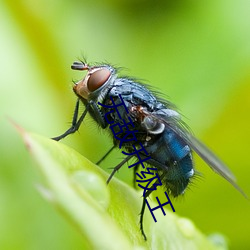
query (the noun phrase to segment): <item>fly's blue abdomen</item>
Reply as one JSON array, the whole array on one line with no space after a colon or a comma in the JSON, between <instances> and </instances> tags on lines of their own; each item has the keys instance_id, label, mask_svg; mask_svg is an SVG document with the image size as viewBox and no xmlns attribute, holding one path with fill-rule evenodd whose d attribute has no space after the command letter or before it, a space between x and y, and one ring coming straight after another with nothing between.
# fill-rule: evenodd
<instances>
[{"instance_id":1,"label":"fly's blue abdomen","mask_svg":"<svg viewBox=\"0 0 250 250\"><path fill-rule=\"evenodd\" d=\"M158 170L165 186L171 192L173 196L177 196L184 192L189 182L189 180L194 174L192 157L190 148L173 132L169 129L165 129L163 133L159 136L157 141L151 146L147 147L147 151L149 152L152 159L160 163L162 166L157 165Z\"/></svg>"}]
</instances>

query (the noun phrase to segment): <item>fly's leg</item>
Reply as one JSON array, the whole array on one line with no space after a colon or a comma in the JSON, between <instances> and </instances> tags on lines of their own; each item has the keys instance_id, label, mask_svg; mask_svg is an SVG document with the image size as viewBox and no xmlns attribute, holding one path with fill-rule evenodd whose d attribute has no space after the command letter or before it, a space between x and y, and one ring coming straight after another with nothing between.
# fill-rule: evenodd
<instances>
[{"instance_id":1,"label":"fly's leg","mask_svg":"<svg viewBox=\"0 0 250 250\"><path fill-rule=\"evenodd\" d=\"M76 103L71 127L64 133L62 135L52 138L54 140L58 141L62 139L70 134L71 134L77 131L79 128L81 124L89 109L89 105L87 105L86 109L84 111L78 121L77 122L78 117L79 107L79 98Z\"/></svg>"},{"instance_id":2,"label":"fly's leg","mask_svg":"<svg viewBox=\"0 0 250 250\"><path fill-rule=\"evenodd\" d=\"M111 153L115 147L115 144L101 159L95 164L98 165Z\"/></svg>"},{"instance_id":3,"label":"fly's leg","mask_svg":"<svg viewBox=\"0 0 250 250\"><path fill-rule=\"evenodd\" d=\"M96 118L98 125L99 123L104 130L107 126L107 123L104 118L103 115L103 114L100 109L99 107L94 101L90 100L89 103L90 107L91 105L91 110L94 114L95 118L95 120Z\"/></svg>"},{"instance_id":4,"label":"fly's leg","mask_svg":"<svg viewBox=\"0 0 250 250\"><path fill-rule=\"evenodd\" d=\"M133 167L134 172L133 181L134 188L136 188L136 174L139 168L139 164Z\"/></svg>"},{"instance_id":5,"label":"fly's leg","mask_svg":"<svg viewBox=\"0 0 250 250\"><path fill-rule=\"evenodd\" d=\"M107 181L107 184L109 184L109 183L116 172L128 161L132 158L132 155L130 155L127 157L119 164L114 168Z\"/></svg>"},{"instance_id":6,"label":"fly's leg","mask_svg":"<svg viewBox=\"0 0 250 250\"><path fill-rule=\"evenodd\" d=\"M168 170L167 169L166 165L162 164L162 163L155 160L151 158L147 160L147 162L149 165L157 167L164 170ZM136 187L136 174L139 168L139 164L135 166L133 170L134 170L134 180L133 178L134 183L134 187ZM139 154L142 159L146 157L148 156L142 153L139 153Z\"/></svg>"},{"instance_id":7,"label":"fly's leg","mask_svg":"<svg viewBox=\"0 0 250 250\"><path fill-rule=\"evenodd\" d=\"M153 190L147 190L144 197L143 196L143 201L141 210L140 215L140 229L145 241L147 240L146 234L145 234L143 226L143 218L145 210L146 202L146 198L150 195ZM153 187L152 185L151 188Z\"/></svg>"},{"instance_id":8,"label":"fly's leg","mask_svg":"<svg viewBox=\"0 0 250 250\"><path fill-rule=\"evenodd\" d=\"M147 163L152 166L157 167L165 171L168 170L168 167L160 162L155 160L151 158L147 160ZM140 155L142 155L141 153Z\"/></svg>"},{"instance_id":9,"label":"fly's leg","mask_svg":"<svg viewBox=\"0 0 250 250\"><path fill-rule=\"evenodd\" d=\"M107 122L106 122L100 109L97 104L93 101L91 100L89 103L91 107L91 111L93 112L98 124L100 124L103 129L105 129L107 126ZM115 147L115 144L100 160L96 163L97 165L101 163L112 151Z\"/></svg>"}]
</instances>

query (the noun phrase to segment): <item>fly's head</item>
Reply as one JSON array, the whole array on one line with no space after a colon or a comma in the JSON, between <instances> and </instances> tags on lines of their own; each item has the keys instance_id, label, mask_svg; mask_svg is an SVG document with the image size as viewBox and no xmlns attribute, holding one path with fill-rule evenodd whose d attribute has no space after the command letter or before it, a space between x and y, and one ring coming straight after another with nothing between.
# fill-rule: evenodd
<instances>
[{"instance_id":1,"label":"fly's head","mask_svg":"<svg viewBox=\"0 0 250 250\"><path fill-rule=\"evenodd\" d=\"M86 70L87 72L86 76L83 79L76 83L73 89L76 95L82 99L87 100L92 99L96 99L105 92L103 92L103 91L105 87L111 84L116 76L116 73L114 68L108 65L93 66L89 66L88 64L81 62L74 62L71 67L72 69L77 70Z\"/></svg>"}]
</instances>

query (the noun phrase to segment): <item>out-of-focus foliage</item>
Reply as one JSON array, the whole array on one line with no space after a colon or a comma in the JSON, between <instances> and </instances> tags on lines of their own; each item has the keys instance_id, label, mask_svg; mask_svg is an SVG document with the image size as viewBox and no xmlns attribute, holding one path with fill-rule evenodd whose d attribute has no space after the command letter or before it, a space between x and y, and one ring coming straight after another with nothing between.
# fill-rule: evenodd
<instances>
[{"instance_id":1,"label":"out-of-focus foliage","mask_svg":"<svg viewBox=\"0 0 250 250\"><path fill-rule=\"evenodd\" d=\"M58 135L67 129L72 116L75 99L71 89L71 80L82 78L82 73L69 70L71 63L82 55L86 56L89 62L106 61L129 69L123 71L125 75L130 75L145 79L152 85L170 98L180 109L185 116L185 120L197 136L213 149L231 168L245 192L250 196L249 180L249 163L248 156L250 136L249 126L250 94L250 2L246 0L178 1L57 1L39 0L41 1L1 1L0 6L0 64L1 68L0 83L0 161L0 249L71 249L82 244L81 236L48 204L40 197L34 187L35 183L39 182L39 175L35 171L20 139L6 118L10 117L26 128L49 137ZM204 233L220 232L227 236L232 249L249 249L250 245L249 237L250 203L220 177L212 172L200 160L196 159L197 170L202 172L204 177L194 180L193 186L186 192L185 196L174 201L174 205L178 214L190 218ZM110 148L111 140L93 125L93 121L87 119L78 133L62 141L95 162ZM101 165L105 169L112 167L121 160L122 154L117 150ZM132 184L132 172L124 167L117 176L127 182Z\"/></svg>"},{"instance_id":2,"label":"out-of-focus foliage","mask_svg":"<svg viewBox=\"0 0 250 250\"><path fill-rule=\"evenodd\" d=\"M177 249L184 248L188 250L198 249L211 250L222 250L227 249L226 244L213 244L207 237L200 233L190 220L178 217L174 212L170 211L156 224L152 219L151 215L144 216L144 228L147 235L147 241L144 240L141 233L138 229L138 213L141 207L141 192L137 191L120 181L114 178L108 187L106 181L109 175L105 172L72 149L62 144L43 137L28 133L23 130L18 128L27 147L37 164L44 178L45 185L38 185L39 190L46 200L55 206L71 223L80 232L83 239L82 245L77 248L86 249L114 250L119 249L123 250L163 249L167 247L170 249ZM158 218L161 214L161 210L154 211L154 215ZM152 207L157 206L153 202Z\"/></svg>"}]
</instances>

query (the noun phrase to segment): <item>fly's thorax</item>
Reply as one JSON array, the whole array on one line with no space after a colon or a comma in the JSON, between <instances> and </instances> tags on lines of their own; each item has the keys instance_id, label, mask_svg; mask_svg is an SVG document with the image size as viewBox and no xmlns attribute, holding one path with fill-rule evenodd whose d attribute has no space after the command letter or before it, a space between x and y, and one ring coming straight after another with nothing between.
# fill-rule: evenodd
<instances>
[{"instance_id":1,"label":"fly's thorax","mask_svg":"<svg viewBox=\"0 0 250 250\"><path fill-rule=\"evenodd\" d=\"M102 66L90 67L86 66L81 70L88 70L87 74L86 75L83 79L76 83L73 89L75 93L80 99L84 99L88 101L91 100L96 100L101 102L107 91L106 89L114 82L117 76L114 68L108 65L104 65Z\"/></svg>"}]
</instances>

